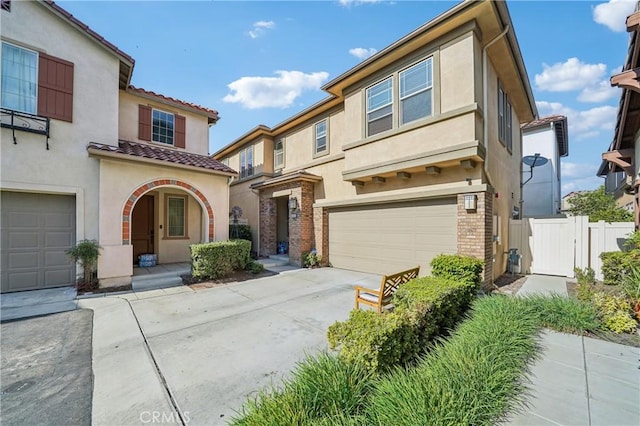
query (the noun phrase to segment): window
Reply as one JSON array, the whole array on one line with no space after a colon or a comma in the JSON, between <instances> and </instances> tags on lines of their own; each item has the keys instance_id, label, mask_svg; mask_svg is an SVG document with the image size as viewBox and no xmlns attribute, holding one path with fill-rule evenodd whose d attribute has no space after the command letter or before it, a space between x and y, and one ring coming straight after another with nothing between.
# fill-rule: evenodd
<instances>
[{"instance_id":1,"label":"window","mask_svg":"<svg viewBox=\"0 0 640 426\"><path fill-rule=\"evenodd\" d=\"M253 175L253 146L252 146L240 151L240 179L245 178Z\"/></svg>"},{"instance_id":2,"label":"window","mask_svg":"<svg viewBox=\"0 0 640 426\"><path fill-rule=\"evenodd\" d=\"M512 124L512 108L508 97L499 83L498 88L498 132L500 141L508 150L510 153L512 150L513 139Z\"/></svg>"},{"instance_id":3,"label":"window","mask_svg":"<svg viewBox=\"0 0 640 426\"><path fill-rule=\"evenodd\" d=\"M389 78L367 89L366 93L367 123L367 135L371 136L387 130L391 129L393 124L393 78Z\"/></svg>"},{"instance_id":4,"label":"window","mask_svg":"<svg viewBox=\"0 0 640 426\"><path fill-rule=\"evenodd\" d=\"M281 138L277 140L276 141L274 147L274 169L280 169L284 167L284 140L285 139Z\"/></svg>"},{"instance_id":5,"label":"window","mask_svg":"<svg viewBox=\"0 0 640 426\"><path fill-rule=\"evenodd\" d=\"M2 107L13 110L33 114L37 114L37 73L38 53L2 42L2 70L1 85Z\"/></svg>"},{"instance_id":6,"label":"window","mask_svg":"<svg viewBox=\"0 0 640 426\"><path fill-rule=\"evenodd\" d=\"M152 141L172 145L174 144L174 115L160 110L152 109Z\"/></svg>"},{"instance_id":7,"label":"window","mask_svg":"<svg viewBox=\"0 0 640 426\"><path fill-rule=\"evenodd\" d=\"M315 125L315 154L319 154L327 151L327 120L323 120Z\"/></svg>"},{"instance_id":8,"label":"window","mask_svg":"<svg viewBox=\"0 0 640 426\"><path fill-rule=\"evenodd\" d=\"M427 59L399 73L400 85L400 110L401 124L405 124L410 122L427 116L432 115L432 95L433 89L432 62L432 58Z\"/></svg>"},{"instance_id":9,"label":"window","mask_svg":"<svg viewBox=\"0 0 640 426\"><path fill-rule=\"evenodd\" d=\"M187 232L187 224L186 220L187 216L187 197L179 195L166 195L166 238L184 238L188 237Z\"/></svg>"}]
</instances>

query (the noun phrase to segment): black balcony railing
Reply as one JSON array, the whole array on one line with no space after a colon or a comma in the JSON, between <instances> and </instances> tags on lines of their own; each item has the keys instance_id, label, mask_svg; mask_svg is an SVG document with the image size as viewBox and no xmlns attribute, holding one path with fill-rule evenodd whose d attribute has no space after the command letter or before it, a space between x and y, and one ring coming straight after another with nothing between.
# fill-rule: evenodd
<instances>
[{"instance_id":1,"label":"black balcony railing","mask_svg":"<svg viewBox=\"0 0 640 426\"><path fill-rule=\"evenodd\" d=\"M15 130L44 135L46 138L46 149L49 150L49 142L50 122L49 118L21 112L4 108L0 108L0 127L12 129L13 142L17 145L17 140Z\"/></svg>"}]
</instances>

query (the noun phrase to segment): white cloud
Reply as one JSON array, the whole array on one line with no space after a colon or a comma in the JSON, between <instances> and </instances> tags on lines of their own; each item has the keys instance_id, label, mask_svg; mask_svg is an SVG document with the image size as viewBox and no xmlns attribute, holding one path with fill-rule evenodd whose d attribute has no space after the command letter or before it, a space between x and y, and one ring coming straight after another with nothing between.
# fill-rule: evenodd
<instances>
[{"instance_id":1,"label":"white cloud","mask_svg":"<svg viewBox=\"0 0 640 426\"><path fill-rule=\"evenodd\" d=\"M257 77L249 76L241 78L228 84L231 93L222 98L224 102L233 103L239 103L246 108L253 109L272 107L285 108L289 106L306 90L318 90L328 78L329 74L325 72L304 73L300 71L275 71L276 77Z\"/></svg>"},{"instance_id":2,"label":"white cloud","mask_svg":"<svg viewBox=\"0 0 640 426\"><path fill-rule=\"evenodd\" d=\"M254 39L259 37L263 35L266 31L266 30L275 28L275 21L258 21L253 24L253 29L248 32L249 36Z\"/></svg>"},{"instance_id":3,"label":"white cloud","mask_svg":"<svg viewBox=\"0 0 640 426\"><path fill-rule=\"evenodd\" d=\"M349 50L349 53L354 56L362 60L363 60L373 55L377 52L377 49L373 48L363 48L359 47L357 48L353 48Z\"/></svg>"},{"instance_id":4,"label":"white cloud","mask_svg":"<svg viewBox=\"0 0 640 426\"><path fill-rule=\"evenodd\" d=\"M612 106L605 106L595 107L587 110L579 111L555 102L538 101L536 103L540 117L559 114L567 116L568 126L568 135L570 139L579 140L588 138L598 136L603 132L609 132L613 130L616 120L617 108Z\"/></svg>"},{"instance_id":5,"label":"white cloud","mask_svg":"<svg viewBox=\"0 0 640 426\"><path fill-rule=\"evenodd\" d=\"M369 4L381 2L383 0L339 0L339 3L343 6L356 6L364 4Z\"/></svg>"},{"instance_id":6,"label":"white cloud","mask_svg":"<svg viewBox=\"0 0 640 426\"><path fill-rule=\"evenodd\" d=\"M562 158L561 163L561 169L562 191L563 195L572 191L587 190L592 190L604 183L604 180L596 175L596 174L601 162L585 163L577 163L566 161Z\"/></svg>"},{"instance_id":7,"label":"white cloud","mask_svg":"<svg viewBox=\"0 0 640 426\"><path fill-rule=\"evenodd\" d=\"M571 179L565 180L564 177L562 179L561 192L563 196L570 192L574 191L591 190L597 189L600 185L604 184L604 179L600 177L596 176L596 171L594 171L592 176L575 179Z\"/></svg>"},{"instance_id":8,"label":"white cloud","mask_svg":"<svg viewBox=\"0 0 640 426\"><path fill-rule=\"evenodd\" d=\"M556 63L551 66L543 62L543 73L535 75L535 82L538 89L543 91L560 92L584 89L584 88L598 84L606 73L607 67L605 64L590 64L584 63L574 56L563 63Z\"/></svg>"},{"instance_id":9,"label":"white cloud","mask_svg":"<svg viewBox=\"0 0 640 426\"><path fill-rule=\"evenodd\" d=\"M607 27L613 31L618 32L622 32L626 31L626 17L634 12L636 1L632 0L610 0L609 2L600 4L593 8L593 17L594 21Z\"/></svg>"},{"instance_id":10,"label":"white cloud","mask_svg":"<svg viewBox=\"0 0 640 426\"><path fill-rule=\"evenodd\" d=\"M601 80L598 84L584 88L577 98L579 102L586 102L599 103L604 102L616 96L620 93L618 88L612 86L608 80Z\"/></svg>"}]
</instances>

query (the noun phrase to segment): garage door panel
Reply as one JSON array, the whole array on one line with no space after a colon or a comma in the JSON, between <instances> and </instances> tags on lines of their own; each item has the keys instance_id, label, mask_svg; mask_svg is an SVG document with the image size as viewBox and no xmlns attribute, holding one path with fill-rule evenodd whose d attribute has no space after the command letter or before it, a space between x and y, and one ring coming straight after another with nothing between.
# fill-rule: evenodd
<instances>
[{"instance_id":1,"label":"garage door panel","mask_svg":"<svg viewBox=\"0 0 640 426\"><path fill-rule=\"evenodd\" d=\"M75 265L64 252L73 246L75 239L75 197L71 195L58 195L1 191L2 211L0 225L1 243L0 248L1 292L37 289L73 285L75 276Z\"/></svg>"},{"instance_id":2,"label":"garage door panel","mask_svg":"<svg viewBox=\"0 0 640 426\"><path fill-rule=\"evenodd\" d=\"M419 265L421 266L421 276L430 272L429 261L440 253L455 253L457 249L457 205L455 199L441 199L418 202L366 206L335 210L329 212L329 256L331 264L336 267L383 274L388 274Z\"/></svg>"},{"instance_id":3,"label":"garage door panel","mask_svg":"<svg viewBox=\"0 0 640 426\"><path fill-rule=\"evenodd\" d=\"M29 231L31 232L9 232L9 238L8 245L13 249L37 249L39 246L39 232Z\"/></svg>"}]
</instances>

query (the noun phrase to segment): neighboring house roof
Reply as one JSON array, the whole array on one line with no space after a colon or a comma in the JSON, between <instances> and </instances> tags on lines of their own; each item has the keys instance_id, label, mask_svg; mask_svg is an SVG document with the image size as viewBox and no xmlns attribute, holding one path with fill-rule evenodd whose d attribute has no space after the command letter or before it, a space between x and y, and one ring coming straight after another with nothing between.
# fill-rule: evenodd
<instances>
[{"instance_id":1,"label":"neighboring house roof","mask_svg":"<svg viewBox=\"0 0 640 426\"><path fill-rule=\"evenodd\" d=\"M120 88L126 88L131 78L135 61L132 57L121 50L116 46L108 41L102 36L93 30L88 26L51 0L44 0L40 3L48 7L56 14L69 22L73 26L77 28L106 48L118 56L120 60Z\"/></svg>"},{"instance_id":2,"label":"neighboring house roof","mask_svg":"<svg viewBox=\"0 0 640 426\"><path fill-rule=\"evenodd\" d=\"M568 142L567 119L565 115L552 115L529 122L521 125L521 130L525 133L543 127L553 126L556 134L556 138L558 145L559 155L563 157L567 156L569 152Z\"/></svg>"},{"instance_id":3,"label":"neighboring house roof","mask_svg":"<svg viewBox=\"0 0 640 426\"><path fill-rule=\"evenodd\" d=\"M103 144L92 142L88 144L87 149L90 154L126 159L128 158L137 161L144 161L169 163L190 168L197 168L204 169L229 175L238 175L234 170L209 156L195 154L183 151L153 146L146 144L120 140L118 146Z\"/></svg>"},{"instance_id":4,"label":"neighboring house roof","mask_svg":"<svg viewBox=\"0 0 640 426\"><path fill-rule=\"evenodd\" d=\"M318 182L323 180L322 176L317 175L310 173L305 170L299 170L294 172L279 176L274 177L270 179L252 184L250 187L252 189L258 189L290 182L295 181L301 181Z\"/></svg>"},{"instance_id":5,"label":"neighboring house roof","mask_svg":"<svg viewBox=\"0 0 640 426\"><path fill-rule=\"evenodd\" d=\"M127 91L145 97L167 104L175 106L179 108L190 110L190 111L206 115L209 119L209 124L215 124L220 118L217 111L193 103L187 102L171 97L170 97L130 85L129 84Z\"/></svg>"}]
</instances>

